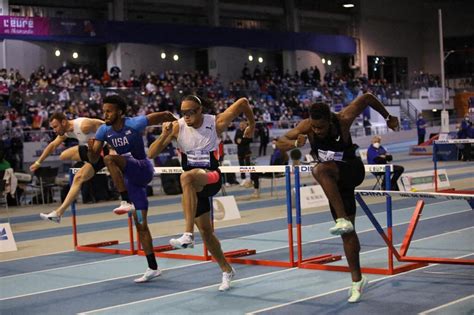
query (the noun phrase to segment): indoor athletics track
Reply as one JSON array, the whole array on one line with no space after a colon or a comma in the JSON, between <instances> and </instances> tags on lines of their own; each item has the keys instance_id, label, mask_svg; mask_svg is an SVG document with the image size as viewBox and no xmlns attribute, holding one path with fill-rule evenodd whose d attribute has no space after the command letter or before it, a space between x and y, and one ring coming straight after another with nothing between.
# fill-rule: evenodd
<instances>
[{"instance_id":1,"label":"indoor athletics track","mask_svg":"<svg viewBox=\"0 0 474 315\"><path fill-rule=\"evenodd\" d=\"M19 252L2 254L0 265L0 314L243 314L247 313L266 314L474 314L474 265L431 265L393 276L379 275L368 275L370 282L360 303L350 304L346 302L351 279L348 273L304 269L232 264L238 273L229 292L219 292L217 288L221 278L220 268L212 262L158 258L159 265L163 272L161 276L146 284L135 284L133 280L144 272L147 263L143 256L124 256L72 251L70 212L60 225L40 221L37 214L45 209L35 206L21 209L10 208L11 221ZM269 184L265 181L261 200L252 200L247 197L250 193L242 188L228 188L227 192L235 195L243 219L218 224L216 230L225 251L246 248L257 249L256 258L269 260L288 261L287 223L285 205L284 181L278 181L277 195L270 196ZM474 212L465 200L427 200L409 251L409 255L474 259ZM126 219L112 215L110 210L115 203L103 203L95 206L85 205L78 210L79 234L80 243L95 242L110 239L127 240ZM303 256L308 257L327 253L342 254L341 238L331 236L327 230L333 224L329 212L324 209L302 212ZM167 243L171 235L179 234L183 224L179 196L151 197L150 224L155 246ZM368 267L387 267L387 249L379 235L359 206L356 226L362 246L361 264ZM416 199L393 198L393 243L400 246L415 206ZM461 162L445 162L440 166L447 169L452 186L473 190L474 165ZM431 169L430 157L411 157L398 153L396 161L410 171ZM363 197L383 227L386 219L384 199ZM202 254L201 240L197 236L195 248L173 252ZM370 189L373 184L373 176L368 174L360 189ZM344 258L332 264L346 265Z\"/></svg>"}]
</instances>

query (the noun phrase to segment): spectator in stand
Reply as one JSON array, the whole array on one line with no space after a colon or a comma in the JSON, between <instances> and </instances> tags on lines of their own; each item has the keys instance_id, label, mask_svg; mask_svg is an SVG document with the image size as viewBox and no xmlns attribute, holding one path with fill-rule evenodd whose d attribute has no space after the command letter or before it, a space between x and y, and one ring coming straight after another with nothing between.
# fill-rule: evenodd
<instances>
[{"instance_id":1,"label":"spectator in stand","mask_svg":"<svg viewBox=\"0 0 474 315\"><path fill-rule=\"evenodd\" d=\"M242 70L242 79L245 80L251 80L251 76L250 71L246 62L245 64L244 62L244 66Z\"/></svg>"},{"instance_id":2,"label":"spectator in stand","mask_svg":"<svg viewBox=\"0 0 474 315\"><path fill-rule=\"evenodd\" d=\"M416 122L417 128L418 141L418 145L422 144L425 141L426 129L427 126L423 116L422 113L420 113Z\"/></svg>"},{"instance_id":3,"label":"spectator in stand","mask_svg":"<svg viewBox=\"0 0 474 315\"><path fill-rule=\"evenodd\" d=\"M32 129L36 129L36 130L41 128L43 121L43 117L40 115L39 114L37 110L35 110L32 119Z\"/></svg>"},{"instance_id":4,"label":"spectator in stand","mask_svg":"<svg viewBox=\"0 0 474 315\"><path fill-rule=\"evenodd\" d=\"M264 123L259 123L257 126L257 131L259 139L260 137L259 156L262 156L262 152L264 157L265 156L268 143L269 143L269 130L266 124Z\"/></svg>"},{"instance_id":5,"label":"spectator in stand","mask_svg":"<svg viewBox=\"0 0 474 315\"><path fill-rule=\"evenodd\" d=\"M393 159L392 155L388 154L387 150L381 145L381 137L377 135L372 138L372 144L368 147L367 154L367 158L368 164L386 164L392 161ZM393 172L391 176L391 190L399 191L399 188L397 182L400 177L404 171L404 167L400 165L393 165ZM382 186L385 190L385 182L383 179Z\"/></svg>"}]
</instances>

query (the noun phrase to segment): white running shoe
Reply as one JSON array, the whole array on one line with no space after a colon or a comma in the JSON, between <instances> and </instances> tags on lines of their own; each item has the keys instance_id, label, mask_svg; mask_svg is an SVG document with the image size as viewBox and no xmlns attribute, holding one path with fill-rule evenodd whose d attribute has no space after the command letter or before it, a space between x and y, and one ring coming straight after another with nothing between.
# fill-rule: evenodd
<instances>
[{"instance_id":1,"label":"white running shoe","mask_svg":"<svg viewBox=\"0 0 474 315\"><path fill-rule=\"evenodd\" d=\"M120 206L114 209L113 212L117 215L121 215L126 214L134 210L135 210L133 204L129 203L126 201L121 201Z\"/></svg>"},{"instance_id":2,"label":"white running shoe","mask_svg":"<svg viewBox=\"0 0 474 315\"><path fill-rule=\"evenodd\" d=\"M193 234L191 233L184 233L180 238L174 239L170 239L169 243L175 248L177 249L186 248L193 248L195 243L194 240Z\"/></svg>"},{"instance_id":3,"label":"white running shoe","mask_svg":"<svg viewBox=\"0 0 474 315\"><path fill-rule=\"evenodd\" d=\"M235 276L236 272L233 266L231 272L223 272L222 278L222 282L220 286L219 287L219 291L225 291L229 290L231 285L231 281Z\"/></svg>"},{"instance_id":4,"label":"white running shoe","mask_svg":"<svg viewBox=\"0 0 474 315\"><path fill-rule=\"evenodd\" d=\"M355 303L360 301L362 294L364 289L368 283L368 281L367 277L363 276L362 275L362 279L358 282L353 282L351 287L348 292L349 296L348 302L351 303Z\"/></svg>"},{"instance_id":5,"label":"white running shoe","mask_svg":"<svg viewBox=\"0 0 474 315\"><path fill-rule=\"evenodd\" d=\"M147 282L161 275L161 270L158 268L155 270L149 268L148 267L143 276L134 280L135 283L142 283Z\"/></svg>"},{"instance_id":6,"label":"white running shoe","mask_svg":"<svg viewBox=\"0 0 474 315\"><path fill-rule=\"evenodd\" d=\"M336 218L336 223L334 227L330 228L329 231L332 235L341 235L343 234L352 232L354 229L353 224L348 220L344 218L338 218L337 220Z\"/></svg>"},{"instance_id":7,"label":"white running shoe","mask_svg":"<svg viewBox=\"0 0 474 315\"><path fill-rule=\"evenodd\" d=\"M57 211L53 211L47 214L45 213L40 213L40 218L46 221L50 221L56 223L60 223L61 219L61 215L60 217L56 212Z\"/></svg>"}]
</instances>

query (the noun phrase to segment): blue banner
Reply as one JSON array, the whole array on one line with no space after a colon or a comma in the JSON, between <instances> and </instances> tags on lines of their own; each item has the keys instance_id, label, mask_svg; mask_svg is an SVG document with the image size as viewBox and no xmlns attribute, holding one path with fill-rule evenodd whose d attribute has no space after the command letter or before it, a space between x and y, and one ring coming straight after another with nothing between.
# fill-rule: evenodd
<instances>
[{"instance_id":1,"label":"blue banner","mask_svg":"<svg viewBox=\"0 0 474 315\"><path fill-rule=\"evenodd\" d=\"M158 24L134 22L98 21L75 19L45 18L34 18L46 26L47 33L37 33L16 34L0 32L0 39L6 38L27 40L44 41L79 42L88 43L119 43L123 42L153 44L172 44L196 47L212 47L223 46L245 48L259 48L271 50L305 50L323 53L346 54L355 54L356 47L355 40L351 37L340 35L323 35L311 33L280 32L263 30L252 30L232 28L166 24Z\"/></svg>"}]
</instances>

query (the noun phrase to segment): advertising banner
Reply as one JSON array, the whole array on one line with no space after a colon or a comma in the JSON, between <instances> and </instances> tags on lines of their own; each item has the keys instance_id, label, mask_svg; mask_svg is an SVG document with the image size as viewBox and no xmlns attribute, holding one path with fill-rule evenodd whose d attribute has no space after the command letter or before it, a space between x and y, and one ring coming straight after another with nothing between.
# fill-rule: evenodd
<instances>
[{"instance_id":1,"label":"advertising banner","mask_svg":"<svg viewBox=\"0 0 474 315\"><path fill-rule=\"evenodd\" d=\"M49 20L45 18L35 17L29 17L7 16L0 16L0 35L20 35L41 36L45 36L49 35Z\"/></svg>"}]
</instances>

